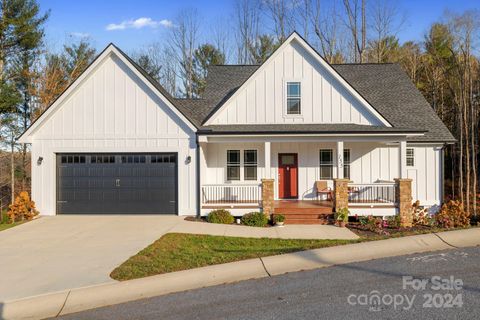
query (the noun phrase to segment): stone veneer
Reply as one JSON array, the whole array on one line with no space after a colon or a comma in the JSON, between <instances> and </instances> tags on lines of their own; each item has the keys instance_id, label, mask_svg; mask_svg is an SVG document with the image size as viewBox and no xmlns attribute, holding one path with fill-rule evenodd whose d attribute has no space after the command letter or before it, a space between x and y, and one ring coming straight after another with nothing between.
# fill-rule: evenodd
<instances>
[{"instance_id":1,"label":"stone veneer","mask_svg":"<svg viewBox=\"0 0 480 320\"><path fill-rule=\"evenodd\" d=\"M400 219L400 223L402 227L411 227L413 223L412 192L412 179L395 179L397 185L395 198L398 206Z\"/></svg>"},{"instance_id":2,"label":"stone veneer","mask_svg":"<svg viewBox=\"0 0 480 320\"><path fill-rule=\"evenodd\" d=\"M351 181L348 179L334 179L334 205L335 211L336 211L343 208L348 208L348 183Z\"/></svg>"},{"instance_id":3,"label":"stone veneer","mask_svg":"<svg viewBox=\"0 0 480 320\"><path fill-rule=\"evenodd\" d=\"M262 211L266 216L270 217L274 212L274 179L263 179L261 180L262 184Z\"/></svg>"}]
</instances>

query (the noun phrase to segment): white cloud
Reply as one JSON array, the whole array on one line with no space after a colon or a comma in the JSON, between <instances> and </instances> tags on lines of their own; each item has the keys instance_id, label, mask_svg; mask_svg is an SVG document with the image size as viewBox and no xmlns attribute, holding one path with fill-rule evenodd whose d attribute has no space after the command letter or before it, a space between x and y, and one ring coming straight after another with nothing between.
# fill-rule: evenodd
<instances>
[{"instance_id":1,"label":"white cloud","mask_svg":"<svg viewBox=\"0 0 480 320\"><path fill-rule=\"evenodd\" d=\"M164 19L159 21L154 20L148 17L143 17L133 20L125 20L118 24L112 23L106 26L107 31L121 30L130 29L139 29L147 27L154 28L161 26L168 28L172 27L173 23L169 20Z\"/></svg>"},{"instance_id":2,"label":"white cloud","mask_svg":"<svg viewBox=\"0 0 480 320\"><path fill-rule=\"evenodd\" d=\"M90 36L90 34L88 33L76 32L72 32L69 34L71 37L84 38L89 38Z\"/></svg>"}]
</instances>

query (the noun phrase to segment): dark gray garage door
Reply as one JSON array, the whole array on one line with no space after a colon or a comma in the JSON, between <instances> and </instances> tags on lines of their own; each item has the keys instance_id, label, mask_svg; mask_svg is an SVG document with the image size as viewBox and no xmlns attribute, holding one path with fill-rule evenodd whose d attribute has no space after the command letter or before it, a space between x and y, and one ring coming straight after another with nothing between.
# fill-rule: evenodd
<instances>
[{"instance_id":1,"label":"dark gray garage door","mask_svg":"<svg viewBox=\"0 0 480 320\"><path fill-rule=\"evenodd\" d=\"M177 155L172 153L156 153L154 154L57 154L57 213L102 214L124 213L143 214L159 213L164 214L177 214Z\"/></svg>"}]
</instances>

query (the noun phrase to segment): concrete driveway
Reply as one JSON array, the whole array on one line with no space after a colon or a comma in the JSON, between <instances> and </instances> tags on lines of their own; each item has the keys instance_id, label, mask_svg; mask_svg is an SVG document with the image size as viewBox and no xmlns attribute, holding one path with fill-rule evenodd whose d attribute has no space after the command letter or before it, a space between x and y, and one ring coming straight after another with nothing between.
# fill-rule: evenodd
<instances>
[{"instance_id":1,"label":"concrete driveway","mask_svg":"<svg viewBox=\"0 0 480 320\"><path fill-rule=\"evenodd\" d=\"M0 302L69 289L106 283L116 281L109 277L110 272L123 262L168 232L263 238L332 239L354 239L358 237L346 228L324 225L289 225L282 228L255 228L243 226L214 224L184 221L184 217L169 215L61 215L50 217L44 217L4 231L0 232Z\"/></svg>"},{"instance_id":2,"label":"concrete driveway","mask_svg":"<svg viewBox=\"0 0 480 320\"><path fill-rule=\"evenodd\" d=\"M24 297L73 288L87 286L113 281L108 274L117 266L183 221L183 217L174 216L146 215L98 215L94 216L84 215L73 215L61 216L46 217L0 232L0 301L6 301Z\"/></svg>"}]
</instances>

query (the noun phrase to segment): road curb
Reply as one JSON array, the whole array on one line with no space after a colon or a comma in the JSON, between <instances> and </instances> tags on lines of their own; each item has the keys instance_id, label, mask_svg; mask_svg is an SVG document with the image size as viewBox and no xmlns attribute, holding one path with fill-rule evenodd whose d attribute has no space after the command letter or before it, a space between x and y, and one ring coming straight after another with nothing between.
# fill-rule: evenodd
<instances>
[{"instance_id":1,"label":"road curb","mask_svg":"<svg viewBox=\"0 0 480 320\"><path fill-rule=\"evenodd\" d=\"M432 251L444 250L453 248L433 234L420 235L359 243L336 247L331 247L298 252L277 256L266 257L262 258L264 264L268 272L272 275L277 275L285 273L327 267L331 266L364 261L395 256Z\"/></svg>"},{"instance_id":2,"label":"road curb","mask_svg":"<svg viewBox=\"0 0 480 320\"><path fill-rule=\"evenodd\" d=\"M436 233L437 237L438 236L444 241L452 246L457 247L465 247L480 246L480 228L469 228L471 229L459 230Z\"/></svg>"},{"instance_id":3,"label":"road curb","mask_svg":"<svg viewBox=\"0 0 480 320\"><path fill-rule=\"evenodd\" d=\"M43 319L126 302L161 295L240 281L267 277L286 273L325 267L388 257L432 251L450 249L454 247L480 246L480 228L420 235L359 243L311 250L287 254L247 260L170 273L138 279L80 288L7 302L0 303L0 319Z\"/></svg>"}]
</instances>

